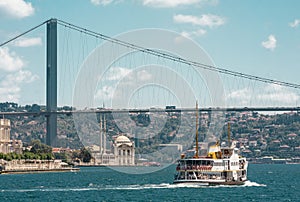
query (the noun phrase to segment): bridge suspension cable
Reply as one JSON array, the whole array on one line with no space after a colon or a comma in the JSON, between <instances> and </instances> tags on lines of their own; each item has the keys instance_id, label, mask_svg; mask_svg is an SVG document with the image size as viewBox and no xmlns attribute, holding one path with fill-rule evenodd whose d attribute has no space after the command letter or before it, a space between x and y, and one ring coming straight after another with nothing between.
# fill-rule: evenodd
<instances>
[{"instance_id":1,"label":"bridge suspension cable","mask_svg":"<svg viewBox=\"0 0 300 202\"><path fill-rule=\"evenodd\" d=\"M48 22L51 20L46 20L48 21L45 21L38 25L18 35L12 38L7 41L6 41L1 44L0 43L0 47L1 47L17 39L26 34L31 32L47 23Z\"/></svg>"},{"instance_id":2,"label":"bridge suspension cable","mask_svg":"<svg viewBox=\"0 0 300 202\"><path fill-rule=\"evenodd\" d=\"M300 84L286 82L262 77L243 73L226 69L205 64L190 60L176 56L156 50L143 47L124 41L104 35L76 25L60 20L58 20L58 24L80 32L82 32L88 35L108 41L139 51L146 53L172 61L194 66L204 69L217 72L224 74L235 76L248 79L262 82L267 83L279 85L293 88L300 89Z\"/></svg>"},{"instance_id":3,"label":"bridge suspension cable","mask_svg":"<svg viewBox=\"0 0 300 202\"><path fill-rule=\"evenodd\" d=\"M147 53L151 55L163 58L172 61L185 64L190 65L204 69L229 75L248 79L262 82L267 83L279 85L293 88L300 89L300 84L293 83L272 79L262 77L243 73L222 68L201 63L183 58L156 50L143 47L124 41L114 38L105 35L73 24L57 19L58 24L76 31L84 33L88 35L108 41L142 52ZM1 44L0 43L0 47L1 47L32 31L36 29L50 21L52 19L48 19L50 20L45 21L38 25L28 30L9 40Z\"/></svg>"}]
</instances>

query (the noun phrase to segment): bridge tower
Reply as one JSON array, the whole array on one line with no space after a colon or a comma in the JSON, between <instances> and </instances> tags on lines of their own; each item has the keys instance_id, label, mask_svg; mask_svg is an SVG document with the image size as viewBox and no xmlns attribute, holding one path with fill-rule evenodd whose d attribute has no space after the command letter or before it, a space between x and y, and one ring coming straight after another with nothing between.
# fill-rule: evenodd
<instances>
[{"instance_id":1,"label":"bridge tower","mask_svg":"<svg viewBox=\"0 0 300 202\"><path fill-rule=\"evenodd\" d=\"M47 128L46 140L46 144L50 146L55 146L57 138L57 114L52 112L57 112L57 19L50 19L47 23L47 41L46 56L47 54L46 63L46 99L47 119L47 123L46 130Z\"/></svg>"}]
</instances>

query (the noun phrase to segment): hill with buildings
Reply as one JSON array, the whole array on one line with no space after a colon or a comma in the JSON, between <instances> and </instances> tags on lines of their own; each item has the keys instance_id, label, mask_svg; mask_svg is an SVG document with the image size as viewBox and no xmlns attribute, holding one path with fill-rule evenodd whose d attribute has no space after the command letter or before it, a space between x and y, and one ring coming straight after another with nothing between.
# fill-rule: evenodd
<instances>
[{"instance_id":1,"label":"hill with buildings","mask_svg":"<svg viewBox=\"0 0 300 202\"><path fill-rule=\"evenodd\" d=\"M254 112L231 112L225 114L223 130L214 132L219 133L221 143L227 140L227 122L230 122L231 130L231 138L238 141L238 147L240 147L243 155L249 158L253 157L272 156L279 158L287 158L300 157L300 114L296 112L291 112L271 115ZM183 113L169 113L163 116L160 114L131 114L131 121L138 126L146 128L146 133L152 133L149 123L154 119L159 122L161 119L166 118L164 126L158 134L154 134L149 138L143 138L135 139L136 135L140 131L133 131L132 134L126 134L130 139L135 141L136 147L136 152L141 154L155 151L160 146L164 144L174 143L176 136L184 138L190 142L186 135L178 134L183 133L195 135L191 132L195 122L187 119L195 119L195 113L191 113L183 117ZM36 139L45 142L46 132L46 117L42 116L18 116L8 115L4 117L11 120L11 139L21 140L25 146ZM75 149L79 149L83 147L75 126L73 115L60 115L58 117L58 147ZM15 103L0 103L0 112L37 112L45 110L45 106L40 106L35 104L31 105L21 106ZM120 123L116 116L112 116L112 114L106 114L106 127L107 141L112 142L117 135L123 132L116 124L116 122ZM210 127L215 123L211 122L209 114L205 113L201 113L199 130L200 134L200 142L207 136ZM132 127L132 122L125 120L121 128ZM100 134L100 129L96 129L90 134L96 137ZM72 107L62 107L57 110L70 110ZM91 133L88 126L82 130ZM181 146L185 150L188 144ZM181 142L186 141L182 139Z\"/></svg>"}]
</instances>

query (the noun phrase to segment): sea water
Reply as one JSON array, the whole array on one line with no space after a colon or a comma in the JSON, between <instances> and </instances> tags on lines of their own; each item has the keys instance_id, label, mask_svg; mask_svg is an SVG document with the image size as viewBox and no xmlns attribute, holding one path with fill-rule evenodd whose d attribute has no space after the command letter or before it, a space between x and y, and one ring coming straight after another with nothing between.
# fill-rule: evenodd
<instances>
[{"instance_id":1,"label":"sea water","mask_svg":"<svg viewBox=\"0 0 300 202\"><path fill-rule=\"evenodd\" d=\"M262 165L250 164L248 170L248 180L245 185L237 186L212 186L208 187L191 184L172 184L175 168L175 164L164 169L146 174L128 174L104 167L82 167L80 172L54 173L18 174L4 175L0 175L0 201L300 201L300 165ZM147 168L129 168L136 169L137 173L144 173L138 169L149 169Z\"/></svg>"}]
</instances>

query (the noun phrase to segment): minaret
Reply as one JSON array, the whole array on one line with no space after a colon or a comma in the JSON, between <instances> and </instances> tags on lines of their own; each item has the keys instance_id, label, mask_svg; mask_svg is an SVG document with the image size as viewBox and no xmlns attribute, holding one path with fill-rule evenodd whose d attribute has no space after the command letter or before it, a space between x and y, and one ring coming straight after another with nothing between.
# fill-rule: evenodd
<instances>
[{"instance_id":1,"label":"minaret","mask_svg":"<svg viewBox=\"0 0 300 202\"><path fill-rule=\"evenodd\" d=\"M107 153L106 152L106 119L104 114L103 125L104 125L103 130L103 154Z\"/></svg>"},{"instance_id":2,"label":"minaret","mask_svg":"<svg viewBox=\"0 0 300 202\"><path fill-rule=\"evenodd\" d=\"M101 113L99 117L100 127L100 152L99 150L101 156L102 154L102 148L103 140L102 142L103 137L103 133L102 128L103 128L102 123L102 115Z\"/></svg>"}]
</instances>

